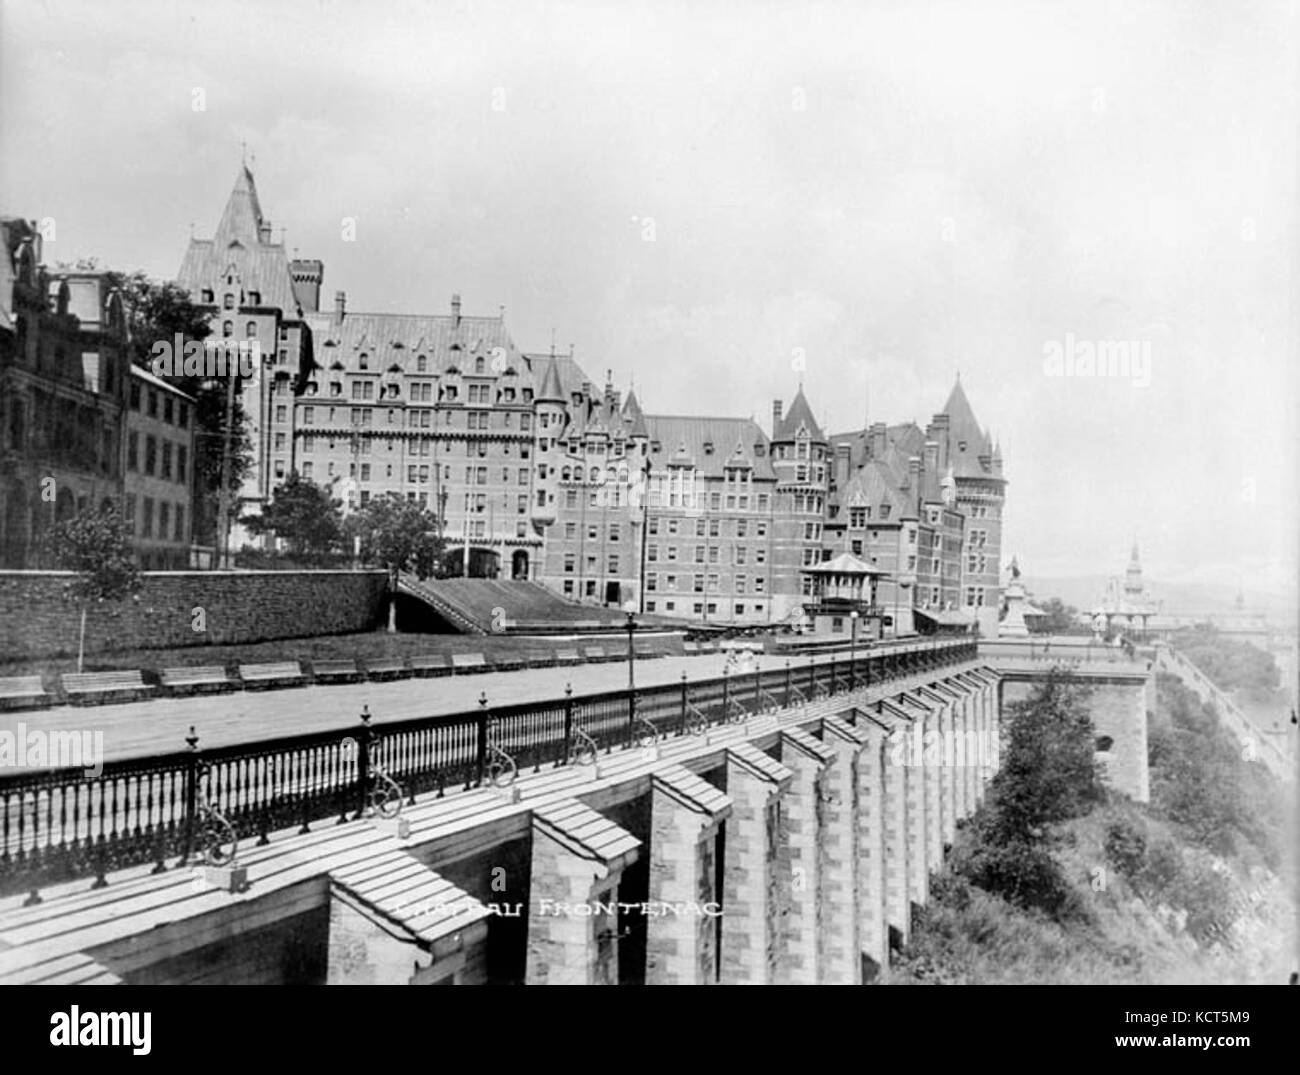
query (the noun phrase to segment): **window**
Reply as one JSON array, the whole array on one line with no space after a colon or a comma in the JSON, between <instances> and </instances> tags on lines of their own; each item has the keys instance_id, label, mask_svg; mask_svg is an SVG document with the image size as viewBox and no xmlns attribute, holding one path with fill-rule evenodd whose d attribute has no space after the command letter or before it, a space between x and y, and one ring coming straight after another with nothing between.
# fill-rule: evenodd
<instances>
[{"instance_id":1,"label":"window","mask_svg":"<svg viewBox=\"0 0 1300 1075\"><path fill-rule=\"evenodd\" d=\"M619 571L619 557L616 553L609 556L609 561L608 572L611 574L617 574Z\"/></svg>"},{"instance_id":2,"label":"window","mask_svg":"<svg viewBox=\"0 0 1300 1075\"><path fill-rule=\"evenodd\" d=\"M310 481L312 479L313 471L313 462L306 462L302 464L302 474L303 478Z\"/></svg>"},{"instance_id":3,"label":"window","mask_svg":"<svg viewBox=\"0 0 1300 1075\"><path fill-rule=\"evenodd\" d=\"M171 504L168 502L160 502L158 506L158 538L161 540L167 540L171 522Z\"/></svg>"},{"instance_id":4,"label":"window","mask_svg":"<svg viewBox=\"0 0 1300 1075\"><path fill-rule=\"evenodd\" d=\"M158 417L158 393L150 388L148 395L147 413L149 417L154 418Z\"/></svg>"},{"instance_id":5,"label":"window","mask_svg":"<svg viewBox=\"0 0 1300 1075\"><path fill-rule=\"evenodd\" d=\"M141 534L144 538L153 538L153 522L154 500L148 496L143 499L143 510Z\"/></svg>"},{"instance_id":6,"label":"window","mask_svg":"<svg viewBox=\"0 0 1300 1075\"><path fill-rule=\"evenodd\" d=\"M139 467L138 452L138 433L133 431L128 434L127 467L129 471L138 471Z\"/></svg>"},{"instance_id":7,"label":"window","mask_svg":"<svg viewBox=\"0 0 1300 1075\"><path fill-rule=\"evenodd\" d=\"M161 470L160 477L166 480L170 480L172 476L172 444L165 440L162 445Z\"/></svg>"},{"instance_id":8,"label":"window","mask_svg":"<svg viewBox=\"0 0 1300 1075\"><path fill-rule=\"evenodd\" d=\"M647 548L647 560L650 562L658 562L658 545L649 545Z\"/></svg>"},{"instance_id":9,"label":"window","mask_svg":"<svg viewBox=\"0 0 1300 1075\"><path fill-rule=\"evenodd\" d=\"M128 532L132 534L136 534L136 498L135 494L127 494L125 498L125 521Z\"/></svg>"},{"instance_id":10,"label":"window","mask_svg":"<svg viewBox=\"0 0 1300 1075\"><path fill-rule=\"evenodd\" d=\"M654 572L646 574L646 588L648 592L655 592L658 588L658 574Z\"/></svg>"},{"instance_id":11,"label":"window","mask_svg":"<svg viewBox=\"0 0 1300 1075\"><path fill-rule=\"evenodd\" d=\"M151 476L156 474L157 464L158 447L156 438L151 435L147 435L145 445L145 474ZM149 500L145 503L151 503Z\"/></svg>"},{"instance_id":12,"label":"window","mask_svg":"<svg viewBox=\"0 0 1300 1075\"><path fill-rule=\"evenodd\" d=\"M695 574L693 577L693 592L702 594L704 591L704 575L700 574Z\"/></svg>"},{"instance_id":13,"label":"window","mask_svg":"<svg viewBox=\"0 0 1300 1075\"><path fill-rule=\"evenodd\" d=\"M255 338L257 335L257 323L250 319L246 324L246 338Z\"/></svg>"}]
</instances>

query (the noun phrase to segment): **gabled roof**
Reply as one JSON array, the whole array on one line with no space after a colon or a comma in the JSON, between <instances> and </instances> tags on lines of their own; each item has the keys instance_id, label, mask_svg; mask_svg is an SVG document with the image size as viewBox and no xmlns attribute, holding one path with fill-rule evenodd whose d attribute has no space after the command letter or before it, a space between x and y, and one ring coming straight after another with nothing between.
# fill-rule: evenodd
<instances>
[{"instance_id":1,"label":"gabled roof","mask_svg":"<svg viewBox=\"0 0 1300 1075\"><path fill-rule=\"evenodd\" d=\"M408 373L417 372L419 355L428 356L427 372L445 375L453 366L463 375L473 376L474 359L485 358L485 372L494 375L514 369L521 387L532 387L531 370L515 346L501 317L456 317L444 315L348 312L341 321L336 321L332 312L308 313L304 319L313 333L315 356L318 367L330 368L336 360L347 370L358 370L360 354L367 353L370 372L381 372L395 363ZM504 367L494 361L496 348L501 348Z\"/></svg>"},{"instance_id":2,"label":"gabled roof","mask_svg":"<svg viewBox=\"0 0 1300 1075\"><path fill-rule=\"evenodd\" d=\"M816 420L801 387L800 387L788 411L774 427L773 441L793 441L801 426L806 428L812 442L825 442L826 438Z\"/></svg>"},{"instance_id":3,"label":"gabled roof","mask_svg":"<svg viewBox=\"0 0 1300 1075\"><path fill-rule=\"evenodd\" d=\"M885 571L848 552L842 552L831 560L815 564L802 570L808 573L875 576L886 575Z\"/></svg>"},{"instance_id":4,"label":"gabled roof","mask_svg":"<svg viewBox=\"0 0 1300 1075\"><path fill-rule=\"evenodd\" d=\"M908 499L900 489L898 480L890 467L882 460L872 460L853 474L848 483L840 493L840 502L847 507L860 505L872 508L868 525L877 525L882 519L880 508L886 504L890 507L889 517L884 521L891 523L905 517L911 517L914 511Z\"/></svg>"}]
</instances>

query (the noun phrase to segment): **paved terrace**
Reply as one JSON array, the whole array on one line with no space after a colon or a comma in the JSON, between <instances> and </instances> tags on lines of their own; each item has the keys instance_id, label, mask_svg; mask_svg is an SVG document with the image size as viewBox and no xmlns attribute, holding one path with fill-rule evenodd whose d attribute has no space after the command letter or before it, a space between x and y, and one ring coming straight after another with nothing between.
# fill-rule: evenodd
<instances>
[{"instance_id":1,"label":"paved terrace","mask_svg":"<svg viewBox=\"0 0 1300 1075\"><path fill-rule=\"evenodd\" d=\"M186 698L149 700L92 707L63 705L45 710L0 713L0 731L18 732L18 725L52 731L103 732L103 762L150 756L184 749L184 737L193 725L205 750L312 732L356 727L363 706L368 706L375 726L403 719L468 713L478 709L480 695L486 691L490 707L561 699L570 684L575 695L627 690L627 661L582 665L392 681L305 687L291 690L250 691ZM726 658L722 653L637 659L635 673L637 690L680 683L684 672L690 682L723 676ZM791 668L802 669L835 661L847 670L848 652L831 655L792 658ZM766 673L785 668L785 657L758 655L758 668ZM737 683L753 682L753 673L735 677ZM882 650L859 648L859 659Z\"/></svg>"}]
</instances>

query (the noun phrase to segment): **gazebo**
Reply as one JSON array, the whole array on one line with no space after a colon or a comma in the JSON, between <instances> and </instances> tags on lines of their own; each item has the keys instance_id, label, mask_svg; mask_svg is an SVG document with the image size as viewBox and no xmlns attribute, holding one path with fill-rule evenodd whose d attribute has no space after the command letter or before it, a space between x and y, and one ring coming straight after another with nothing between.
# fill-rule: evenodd
<instances>
[{"instance_id":1,"label":"gazebo","mask_svg":"<svg viewBox=\"0 0 1300 1075\"><path fill-rule=\"evenodd\" d=\"M843 552L832 559L802 568L802 573L812 579L811 594L804 602L806 612L812 620L816 634L845 634L851 630L851 621L855 616L863 621L862 638L879 638L882 614L876 600L877 583L888 574L868 562L848 552Z\"/></svg>"}]
</instances>

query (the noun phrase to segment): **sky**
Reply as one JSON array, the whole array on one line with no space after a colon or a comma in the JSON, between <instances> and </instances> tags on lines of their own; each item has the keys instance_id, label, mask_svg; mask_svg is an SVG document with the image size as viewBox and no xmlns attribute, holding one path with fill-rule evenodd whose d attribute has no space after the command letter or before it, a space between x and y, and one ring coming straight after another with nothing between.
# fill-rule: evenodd
<instances>
[{"instance_id":1,"label":"sky","mask_svg":"<svg viewBox=\"0 0 1300 1075\"><path fill-rule=\"evenodd\" d=\"M773 402L803 390L829 433L873 421L927 423L959 376L978 418L1000 440L1009 482L1003 552L1018 557L1026 578L1121 572L1136 538L1150 579L1240 585L1248 592L1293 591L1297 573L1296 451L1300 16L1283 2L842 3L543 3L173 0L0 0L0 212L54 223L47 262L95 256L103 265L174 278L189 235L211 236L246 151L266 214L299 255L325 261L324 299L343 289L350 310L443 312L460 292L466 314L504 314L521 349L569 348L594 379L634 387L647 412L752 416L769 430ZM1098 376L1075 358L1124 342L1127 360Z\"/></svg>"}]
</instances>

